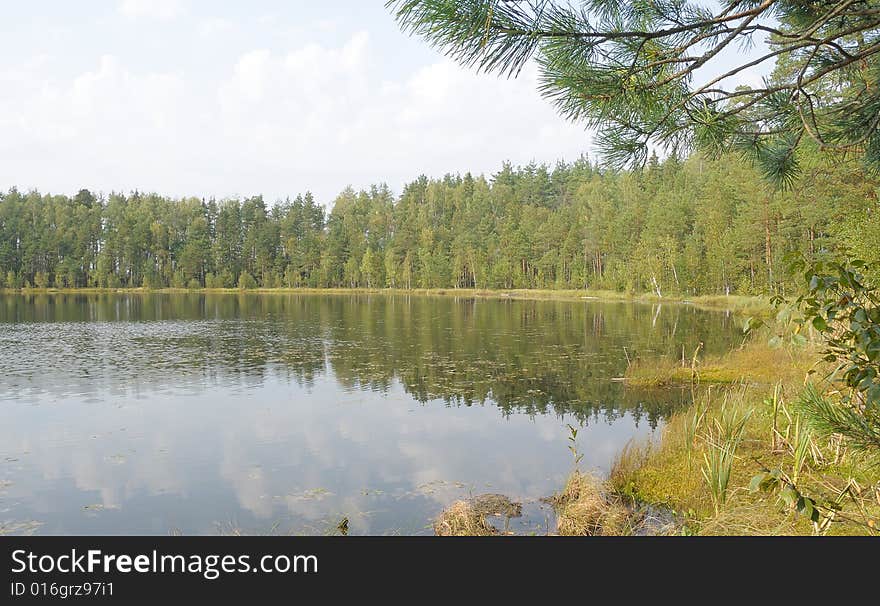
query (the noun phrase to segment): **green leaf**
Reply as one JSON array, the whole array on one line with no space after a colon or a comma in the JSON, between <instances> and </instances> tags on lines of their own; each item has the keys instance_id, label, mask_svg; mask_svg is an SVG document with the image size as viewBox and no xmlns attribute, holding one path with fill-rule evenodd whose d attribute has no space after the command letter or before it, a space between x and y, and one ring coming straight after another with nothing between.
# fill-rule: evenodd
<instances>
[{"instance_id":1,"label":"green leaf","mask_svg":"<svg viewBox=\"0 0 880 606\"><path fill-rule=\"evenodd\" d=\"M789 507L793 507L798 503L799 495L797 491L788 484L780 493L780 497L785 504Z\"/></svg>"},{"instance_id":2,"label":"green leaf","mask_svg":"<svg viewBox=\"0 0 880 606\"><path fill-rule=\"evenodd\" d=\"M801 496L797 502L797 508L798 512L806 516L814 522L819 522L819 511L816 509L814 500L810 498Z\"/></svg>"},{"instance_id":3,"label":"green leaf","mask_svg":"<svg viewBox=\"0 0 880 606\"><path fill-rule=\"evenodd\" d=\"M750 492L756 492L761 489L761 487L768 475L767 473L761 473L756 475L752 478L750 482L749 487Z\"/></svg>"}]
</instances>

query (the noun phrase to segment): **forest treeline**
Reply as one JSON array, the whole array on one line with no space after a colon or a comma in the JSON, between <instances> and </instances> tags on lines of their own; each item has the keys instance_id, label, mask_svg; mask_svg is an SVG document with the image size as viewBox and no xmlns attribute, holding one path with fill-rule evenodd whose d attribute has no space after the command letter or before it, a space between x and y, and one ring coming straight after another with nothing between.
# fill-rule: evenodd
<instances>
[{"instance_id":1,"label":"forest treeline","mask_svg":"<svg viewBox=\"0 0 880 606\"><path fill-rule=\"evenodd\" d=\"M643 171L605 172L584 158L572 163L515 167L506 162L492 177L448 175L440 179L417 178L397 198L385 184L358 191L348 187L334 200L329 213L308 193L270 205L260 196L239 200L176 199L138 192L100 197L84 189L72 197L11 190L0 195L0 287L38 287L207 287L530 288L559 289L595 288L664 294L765 293L782 291L796 279L786 273L785 254L795 250L810 256L826 249L865 259L876 273L880 267L880 208L877 198L878 181L854 163L833 163L817 154L805 163L801 177L786 191L773 190L753 167L736 157L652 160Z\"/></svg>"}]
</instances>

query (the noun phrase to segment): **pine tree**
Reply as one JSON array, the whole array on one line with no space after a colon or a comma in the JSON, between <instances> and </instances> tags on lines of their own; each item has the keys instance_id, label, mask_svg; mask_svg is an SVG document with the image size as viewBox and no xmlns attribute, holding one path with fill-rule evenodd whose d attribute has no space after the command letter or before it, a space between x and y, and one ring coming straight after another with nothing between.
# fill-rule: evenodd
<instances>
[{"instance_id":1,"label":"pine tree","mask_svg":"<svg viewBox=\"0 0 880 606\"><path fill-rule=\"evenodd\" d=\"M696 147L718 154L733 149L749 156L776 182L790 184L799 171L799 143L810 139L823 149L858 152L871 165L880 165L880 3L875 0L811 2L780 0L724 0L716 6L685 0L634 2L619 0L584 0L576 4L559 0L392 0L386 3L404 30L420 36L462 64L498 74L516 75L534 58L540 71L540 90L568 119L581 120L597 130L596 141L606 160L616 167L645 165L653 145L683 156ZM773 76L756 87L741 87L738 78L747 68L775 65ZM769 44L730 67L721 59L737 46L749 48L764 36Z\"/></svg>"}]
</instances>

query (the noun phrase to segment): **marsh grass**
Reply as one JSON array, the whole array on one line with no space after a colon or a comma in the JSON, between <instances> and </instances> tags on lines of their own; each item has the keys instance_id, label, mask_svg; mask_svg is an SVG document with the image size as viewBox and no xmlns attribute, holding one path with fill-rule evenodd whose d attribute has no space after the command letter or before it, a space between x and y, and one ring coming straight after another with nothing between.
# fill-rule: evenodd
<instances>
[{"instance_id":1,"label":"marsh grass","mask_svg":"<svg viewBox=\"0 0 880 606\"><path fill-rule=\"evenodd\" d=\"M771 445L772 452L778 452L781 446L780 440L781 436L778 425L779 413L781 409L782 401L782 389L780 383L776 383L771 397L764 399L764 406L770 410L772 424L770 429Z\"/></svg>"},{"instance_id":2,"label":"marsh grass","mask_svg":"<svg viewBox=\"0 0 880 606\"><path fill-rule=\"evenodd\" d=\"M726 501L728 486L735 456L735 446L729 443L717 443L713 442L708 445L708 450L704 454L704 465L701 471L709 489L716 515L720 512L721 505Z\"/></svg>"},{"instance_id":3,"label":"marsh grass","mask_svg":"<svg viewBox=\"0 0 880 606\"><path fill-rule=\"evenodd\" d=\"M693 412L687 416L684 425L684 444L689 464L692 461L693 453L697 446L697 441L699 437L699 431L705 417L707 411L707 407L695 406Z\"/></svg>"},{"instance_id":4,"label":"marsh grass","mask_svg":"<svg viewBox=\"0 0 880 606\"><path fill-rule=\"evenodd\" d=\"M499 534L497 529L489 523L482 514L477 511L469 501L459 500L454 502L442 512L435 521L433 527L436 536L493 536Z\"/></svg>"},{"instance_id":5,"label":"marsh grass","mask_svg":"<svg viewBox=\"0 0 880 606\"><path fill-rule=\"evenodd\" d=\"M632 511L615 496L602 481L592 475L574 471L570 475L562 492L556 495L551 500L557 512L557 534L565 536L617 536L633 534L637 521Z\"/></svg>"},{"instance_id":6,"label":"marsh grass","mask_svg":"<svg viewBox=\"0 0 880 606\"><path fill-rule=\"evenodd\" d=\"M728 355L701 362L700 377L704 378L707 364L717 365L720 371L738 379L725 384L693 385L692 406L669 417L657 439L624 449L615 462L608 482L613 490L635 506L646 505L672 511L681 517L688 531L697 534L760 534L764 535L843 534L875 534L880 518L880 465L833 431L816 431L798 406L787 403L787 393L796 401L803 398L806 372L815 365L809 349L772 348L754 340ZM775 469L797 484L799 490L826 505L819 525L813 522L775 493L749 490L752 479L766 469ZM668 373L668 366L663 365L655 374Z\"/></svg>"},{"instance_id":7,"label":"marsh grass","mask_svg":"<svg viewBox=\"0 0 880 606\"><path fill-rule=\"evenodd\" d=\"M743 391L724 392L721 408L712 418L703 437L706 447L703 453L704 462L701 472L709 490L716 516L720 511L721 507L726 502L733 466L736 460L736 452L742 440L746 425L752 413L751 409L742 409Z\"/></svg>"},{"instance_id":8,"label":"marsh grass","mask_svg":"<svg viewBox=\"0 0 880 606\"><path fill-rule=\"evenodd\" d=\"M802 382L805 374L813 366L815 357L811 346L799 347L772 347L761 340L752 340L739 348L723 355L704 356L692 367L690 363L684 364L677 360L667 359L635 359L627 368L624 376L626 384L636 386L660 386L701 384L706 385L716 384L721 386L743 384L772 385L782 383Z\"/></svg>"},{"instance_id":9,"label":"marsh grass","mask_svg":"<svg viewBox=\"0 0 880 606\"><path fill-rule=\"evenodd\" d=\"M792 483L797 485L805 466L808 457L813 454L815 448L813 444L812 435L812 431L801 415L797 415L794 422L793 435L791 446L793 461L791 476ZM817 463L815 455L812 459Z\"/></svg>"},{"instance_id":10,"label":"marsh grass","mask_svg":"<svg viewBox=\"0 0 880 606\"><path fill-rule=\"evenodd\" d=\"M631 503L635 501L633 491L634 487L633 480L634 475L645 465L652 453L652 443L648 441L640 441L630 440L617 455L612 465L609 477L609 484L612 490L617 494L627 498Z\"/></svg>"}]
</instances>

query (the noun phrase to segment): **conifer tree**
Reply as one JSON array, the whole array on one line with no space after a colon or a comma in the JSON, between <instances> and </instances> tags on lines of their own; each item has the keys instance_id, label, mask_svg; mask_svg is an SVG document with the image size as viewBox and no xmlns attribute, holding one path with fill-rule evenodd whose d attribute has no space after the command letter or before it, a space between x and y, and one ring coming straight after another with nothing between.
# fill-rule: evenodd
<instances>
[{"instance_id":1,"label":"conifer tree","mask_svg":"<svg viewBox=\"0 0 880 606\"><path fill-rule=\"evenodd\" d=\"M880 166L880 3L876 0L831 0L824 2L793 0L722 0L712 5L686 0L625 1L621 0L392 0L386 3L404 30L421 37L462 64L488 72L516 76L532 58L538 63L541 91L565 116L596 128L596 142L606 160L615 166L643 166L653 145L682 156L697 147L718 154L732 149L751 157L776 183L790 184L800 170L799 143L809 139L822 149L855 152L871 165ZM757 66L774 66L773 75L755 87L742 86L741 74ZM740 59L732 67L723 61L736 53Z\"/></svg>"}]
</instances>

